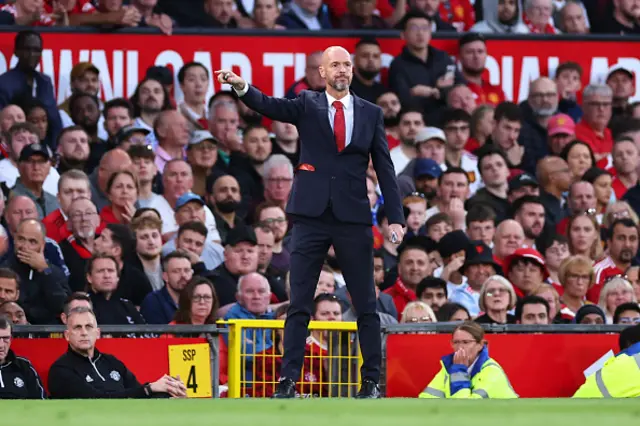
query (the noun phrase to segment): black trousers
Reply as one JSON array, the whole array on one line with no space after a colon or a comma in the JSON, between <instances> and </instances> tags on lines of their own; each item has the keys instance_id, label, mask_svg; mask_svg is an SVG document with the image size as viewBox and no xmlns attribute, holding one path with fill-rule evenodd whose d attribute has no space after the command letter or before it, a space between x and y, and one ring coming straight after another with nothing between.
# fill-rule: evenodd
<instances>
[{"instance_id":1,"label":"black trousers","mask_svg":"<svg viewBox=\"0 0 640 426\"><path fill-rule=\"evenodd\" d=\"M363 363L360 376L379 383L381 355L380 321L376 311L376 298L373 277L373 240L371 225L346 223L336 219L329 207L320 217L314 218L298 216L292 217L293 222L291 246L290 275L291 296L284 332L284 354L280 376L298 381L303 365L308 325L313 308L313 299L321 269L330 246L334 246L335 252L357 315L357 323Z\"/></svg>"}]
</instances>

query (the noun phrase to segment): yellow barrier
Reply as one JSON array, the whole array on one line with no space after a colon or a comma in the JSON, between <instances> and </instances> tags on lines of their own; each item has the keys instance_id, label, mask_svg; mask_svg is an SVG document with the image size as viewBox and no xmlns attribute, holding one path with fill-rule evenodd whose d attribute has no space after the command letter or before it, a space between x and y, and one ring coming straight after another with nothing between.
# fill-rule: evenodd
<instances>
[{"instance_id":1,"label":"yellow barrier","mask_svg":"<svg viewBox=\"0 0 640 426\"><path fill-rule=\"evenodd\" d=\"M362 362L356 334L357 326L355 322L339 322L311 321L309 326L310 334L307 340L303 369L298 384L298 393L303 397L347 397L354 396L360 381L360 367ZM284 320L230 320L221 323L229 327L228 354L228 398L248 397L271 397L277 384L281 362Z\"/></svg>"}]
</instances>

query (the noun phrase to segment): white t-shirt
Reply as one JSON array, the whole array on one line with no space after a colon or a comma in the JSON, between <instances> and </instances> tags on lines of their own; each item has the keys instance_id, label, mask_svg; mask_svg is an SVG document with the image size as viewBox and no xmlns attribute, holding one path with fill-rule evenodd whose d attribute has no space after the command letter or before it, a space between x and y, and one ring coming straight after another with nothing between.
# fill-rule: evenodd
<instances>
[{"instance_id":1,"label":"white t-shirt","mask_svg":"<svg viewBox=\"0 0 640 426\"><path fill-rule=\"evenodd\" d=\"M17 179L20 175L19 170L11 162L8 158L0 160L0 182L5 182L8 188L13 188ZM44 182L43 187L44 191L57 197L58 189L58 183L60 176L57 170L53 167L51 167L48 175Z\"/></svg>"},{"instance_id":2,"label":"white t-shirt","mask_svg":"<svg viewBox=\"0 0 640 426\"><path fill-rule=\"evenodd\" d=\"M161 196L154 197L148 205L149 208L154 208L160 213L163 224L162 233L165 234L178 231L179 227L175 219L175 213L173 209L165 198ZM205 224L208 230L207 241L221 241L220 235L217 229L215 218L209 208L205 205Z\"/></svg>"},{"instance_id":3,"label":"white t-shirt","mask_svg":"<svg viewBox=\"0 0 640 426\"><path fill-rule=\"evenodd\" d=\"M399 175L407 166L411 160L406 154L402 151L401 146L397 146L390 151L390 155L396 174Z\"/></svg>"}]
</instances>

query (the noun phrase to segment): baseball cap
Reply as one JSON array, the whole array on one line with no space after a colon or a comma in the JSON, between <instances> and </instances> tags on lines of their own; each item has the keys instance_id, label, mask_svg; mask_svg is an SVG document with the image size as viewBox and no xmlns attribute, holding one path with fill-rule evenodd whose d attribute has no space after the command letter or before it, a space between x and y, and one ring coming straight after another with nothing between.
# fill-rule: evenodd
<instances>
[{"instance_id":1,"label":"baseball cap","mask_svg":"<svg viewBox=\"0 0 640 426\"><path fill-rule=\"evenodd\" d=\"M435 127L423 127L417 134L415 140L416 144L427 141L431 139L436 139L446 143L446 137L444 132L442 129Z\"/></svg>"},{"instance_id":2,"label":"baseball cap","mask_svg":"<svg viewBox=\"0 0 640 426\"><path fill-rule=\"evenodd\" d=\"M510 192L521 188L526 186L539 187L539 184L535 178L531 175L525 172L518 175L509 180L508 185L509 183L508 191Z\"/></svg>"},{"instance_id":3,"label":"baseball cap","mask_svg":"<svg viewBox=\"0 0 640 426\"><path fill-rule=\"evenodd\" d=\"M160 81L162 85L169 85L173 84L173 77L172 73L170 69L164 66L152 66L147 69L145 77L148 78L152 78Z\"/></svg>"},{"instance_id":4,"label":"baseball cap","mask_svg":"<svg viewBox=\"0 0 640 426\"><path fill-rule=\"evenodd\" d=\"M90 62L80 62L73 66L70 75L71 79L74 80L81 77L85 72L90 71L95 72L93 73L99 74L99 69L94 65Z\"/></svg>"},{"instance_id":5,"label":"baseball cap","mask_svg":"<svg viewBox=\"0 0 640 426\"><path fill-rule=\"evenodd\" d=\"M134 125L128 125L121 128L117 133L115 139L117 144L121 144L125 140L132 134L137 132L144 133L145 136L151 132L149 130L143 127Z\"/></svg>"},{"instance_id":6,"label":"baseball cap","mask_svg":"<svg viewBox=\"0 0 640 426\"><path fill-rule=\"evenodd\" d=\"M247 242L253 245L257 245L257 239L254 231L252 228L245 226L237 226L228 232L227 239L227 245L234 246L242 242Z\"/></svg>"},{"instance_id":7,"label":"baseball cap","mask_svg":"<svg viewBox=\"0 0 640 426\"><path fill-rule=\"evenodd\" d=\"M198 195L192 192L187 192L179 197L176 203L176 205L174 211L176 212L181 208L187 204L193 201L197 202L201 205L204 206L205 204L204 200Z\"/></svg>"},{"instance_id":8,"label":"baseball cap","mask_svg":"<svg viewBox=\"0 0 640 426\"><path fill-rule=\"evenodd\" d=\"M39 155L43 156L48 160L52 157L47 147L39 143L35 143L25 146L22 150L19 158L19 162L26 161L35 155Z\"/></svg>"},{"instance_id":9,"label":"baseball cap","mask_svg":"<svg viewBox=\"0 0 640 426\"><path fill-rule=\"evenodd\" d=\"M634 76L633 72L626 68L622 65L618 63L612 66L608 69L607 74L606 80L608 80L614 73L618 72L622 72L626 73L629 77L633 79L635 77Z\"/></svg>"},{"instance_id":10,"label":"baseball cap","mask_svg":"<svg viewBox=\"0 0 640 426\"><path fill-rule=\"evenodd\" d=\"M190 138L188 147L194 146L199 144L207 140L211 141L217 145L217 140L209 131L205 130L195 130L192 134Z\"/></svg>"},{"instance_id":11,"label":"baseball cap","mask_svg":"<svg viewBox=\"0 0 640 426\"><path fill-rule=\"evenodd\" d=\"M513 262L520 258L532 260L543 268L543 279L548 278L549 274L546 266L544 258L541 253L536 250L532 248L519 248L511 255L506 258L503 263L504 269L505 274L508 274L511 268Z\"/></svg>"},{"instance_id":12,"label":"baseball cap","mask_svg":"<svg viewBox=\"0 0 640 426\"><path fill-rule=\"evenodd\" d=\"M469 266L474 265L480 265L485 264L492 265L497 273L501 273L501 267L496 262L493 256L492 249L482 241L473 241L466 250L465 259L462 269L463 270Z\"/></svg>"},{"instance_id":13,"label":"baseball cap","mask_svg":"<svg viewBox=\"0 0 640 426\"><path fill-rule=\"evenodd\" d=\"M415 160L414 169L414 179L423 176L427 176L433 178L439 178L442 173L442 169L435 160L428 158L419 158Z\"/></svg>"},{"instance_id":14,"label":"baseball cap","mask_svg":"<svg viewBox=\"0 0 640 426\"><path fill-rule=\"evenodd\" d=\"M575 122L570 116L566 114L561 113L553 116L549 119L547 127L547 132L549 136L553 136L559 134L575 134Z\"/></svg>"}]
</instances>

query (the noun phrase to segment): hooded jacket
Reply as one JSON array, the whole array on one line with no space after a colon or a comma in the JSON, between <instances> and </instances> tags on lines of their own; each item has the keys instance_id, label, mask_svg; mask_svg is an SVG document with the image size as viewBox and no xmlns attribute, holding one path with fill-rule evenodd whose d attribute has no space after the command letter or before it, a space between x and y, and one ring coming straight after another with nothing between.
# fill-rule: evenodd
<instances>
[{"instance_id":1,"label":"hooded jacket","mask_svg":"<svg viewBox=\"0 0 640 426\"><path fill-rule=\"evenodd\" d=\"M498 0L483 0L483 16L485 19L477 23L471 28L470 32L487 33L492 33L503 34L507 33L516 34L527 34L531 32L524 23L522 16L522 2L519 0L517 3L516 17L509 23L503 23L498 20Z\"/></svg>"}]
</instances>

